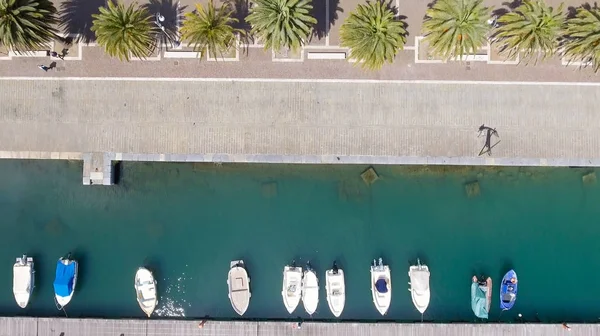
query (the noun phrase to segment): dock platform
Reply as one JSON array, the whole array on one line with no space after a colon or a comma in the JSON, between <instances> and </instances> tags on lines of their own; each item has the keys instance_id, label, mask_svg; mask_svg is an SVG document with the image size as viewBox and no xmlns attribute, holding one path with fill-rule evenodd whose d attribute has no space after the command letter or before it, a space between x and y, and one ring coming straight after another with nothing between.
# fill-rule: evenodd
<instances>
[{"instance_id":1,"label":"dock platform","mask_svg":"<svg viewBox=\"0 0 600 336\"><path fill-rule=\"evenodd\" d=\"M600 324L569 324L569 331L561 324L540 324L536 323L500 324L489 323L477 324L455 323L447 324L439 323L345 323L305 322L299 331L293 322L216 321L209 321L200 329L198 320L150 320L116 319L39 318L29 317L0 317L0 336L199 336L203 335L222 336L276 336L295 335L318 336L363 336L367 335L390 336L404 335L423 336L484 336L509 335L550 336L565 335L566 331L570 336L585 336L600 335Z\"/></svg>"},{"instance_id":2,"label":"dock platform","mask_svg":"<svg viewBox=\"0 0 600 336\"><path fill-rule=\"evenodd\" d=\"M85 153L82 155L83 159L83 185L113 185L112 164L111 155L108 153L96 153Z\"/></svg>"}]
</instances>

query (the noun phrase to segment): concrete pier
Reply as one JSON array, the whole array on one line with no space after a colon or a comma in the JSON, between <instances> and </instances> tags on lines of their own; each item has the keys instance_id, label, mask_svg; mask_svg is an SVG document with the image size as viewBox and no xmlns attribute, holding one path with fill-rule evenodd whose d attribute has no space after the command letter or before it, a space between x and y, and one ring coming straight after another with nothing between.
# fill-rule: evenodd
<instances>
[{"instance_id":1,"label":"concrete pier","mask_svg":"<svg viewBox=\"0 0 600 336\"><path fill-rule=\"evenodd\" d=\"M568 330L562 324L497 324L491 323L477 324L455 323L448 324L420 323L341 323L305 322L299 331L293 322L237 322L209 321L202 328L198 327L200 321L143 320L123 319L86 319L2 317L0 321L0 336L194 336L198 335L229 336L276 336L295 335L318 336L363 336L367 335L388 336L408 335L419 336L494 336L499 335L555 336L568 334L572 336L585 336L600 335L600 324L570 324Z\"/></svg>"},{"instance_id":2,"label":"concrete pier","mask_svg":"<svg viewBox=\"0 0 600 336\"><path fill-rule=\"evenodd\" d=\"M87 153L83 154L83 185L113 185L112 163L111 156L107 153Z\"/></svg>"},{"instance_id":3,"label":"concrete pier","mask_svg":"<svg viewBox=\"0 0 600 336\"><path fill-rule=\"evenodd\" d=\"M225 80L191 79L186 81L163 79L146 80L70 79L49 79L43 80L12 80L0 94L5 107L0 113L0 158L84 159L84 184L112 184L109 157L114 161L219 162L314 164L480 165L493 166L600 166L600 117L593 102L600 101L600 83L544 83L399 81ZM498 136L491 137L492 154L480 153L488 140L478 129L483 124L496 129Z\"/></svg>"}]
</instances>

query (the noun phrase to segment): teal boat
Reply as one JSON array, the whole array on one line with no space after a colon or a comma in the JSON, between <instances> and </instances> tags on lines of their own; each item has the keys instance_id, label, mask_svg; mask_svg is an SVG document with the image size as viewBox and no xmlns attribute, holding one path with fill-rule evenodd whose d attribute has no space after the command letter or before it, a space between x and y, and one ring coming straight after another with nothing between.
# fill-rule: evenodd
<instances>
[{"instance_id":1,"label":"teal boat","mask_svg":"<svg viewBox=\"0 0 600 336\"><path fill-rule=\"evenodd\" d=\"M492 291L492 280L489 276L486 280L480 280L474 275L472 279L471 290L471 306L474 313L478 318L484 319L488 319L488 315L490 310L491 305Z\"/></svg>"}]
</instances>

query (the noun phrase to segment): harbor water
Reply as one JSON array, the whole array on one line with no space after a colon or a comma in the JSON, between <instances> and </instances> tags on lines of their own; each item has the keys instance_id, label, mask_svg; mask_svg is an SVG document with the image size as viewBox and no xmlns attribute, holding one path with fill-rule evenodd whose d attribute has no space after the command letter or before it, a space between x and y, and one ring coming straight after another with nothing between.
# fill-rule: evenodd
<instances>
[{"instance_id":1,"label":"harbor water","mask_svg":"<svg viewBox=\"0 0 600 336\"><path fill-rule=\"evenodd\" d=\"M595 180L595 170L571 168L522 168L374 166L380 178L369 186L359 177L367 166L341 166L161 163L121 163L118 168L117 186L83 186L81 182L82 162L72 161L4 161L0 161L0 230L2 234L0 254L0 316L65 316L54 307L52 284L57 257L71 251L80 262L80 274L75 295L65 312L70 317L144 317L135 300L133 280L136 269L144 265L154 270L161 300L153 318L237 318L227 298L226 278L230 260L245 259L251 278L252 298L245 319L333 319L325 301L324 272L336 259L346 274L346 305L342 319L418 321L421 317L412 304L408 287L408 265L419 258L431 268L431 303L423 319L427 321L476 321L470 307L470 278L475 274L490 275L495 283L490 321L514 321L518 313L527 321L576 321L597 322L600 315L600 268L597 261L600 254L600 186ZM301 304L293 315L287 314L281 299L282 269L294 258L301 266L310 260L321 280L321 301L316 314L309 318ZM393 301L387 317L381 318L371 302L369 267L373 259L382 256L391 267ZM12 296L12 263L24 252L36 258L36 287L28 309L19 309ZM519 295L514 309L500 314L498 289L502 274L513 267L519 275Z\"/></svg>"}]
</instances>

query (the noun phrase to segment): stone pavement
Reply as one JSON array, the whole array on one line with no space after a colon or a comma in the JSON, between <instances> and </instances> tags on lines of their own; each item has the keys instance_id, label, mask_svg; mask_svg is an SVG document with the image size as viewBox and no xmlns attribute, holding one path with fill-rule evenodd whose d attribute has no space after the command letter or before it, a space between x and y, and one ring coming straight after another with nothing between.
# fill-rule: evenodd
<instances>
[{"instance_id":1,"label":"stone pavement","mask_svg":"<svg viewBox=\"0 0 600 336\"><path fill-rule=\"evenodd\" d=\"M240 61L213 61L183 58L179 59L167 58L155 60L123 62L109 58L100 47L82 47L82 60L52 60L48 57L22 57L9 60L0 60L0 77L28 77L51 78L79 77L202 78L271 78L294 79L360 79L383 80L451 80L474 81L516 81L539 82L600 82L600 77L589 68L579 69L575 66L563 66L560 59L552 59L537 65L488 64L484 62L455 62L430 64L425 63L415 64L415 52L409 49L398 54L395 64L385 66L381 71L367 71L345 60L310 60L306 59L302 62L290 62L274 61L271 53L256 47L248 49L247 55L241 52ZM45 73L36 67L40 64L48 65L55 61L56 67Z\"/></svg>"},{"instance_id":2,"label":"stone pavement","mask_svg":"<svg viewBox=\"0 0 600 336\"><path fill-rule=\"evenodd\" d=\"M176 80L3 80L0 95L3 107L0 113L0 157L58 157L64 153L111 152L114 160L169 161L359 163L434 164L478 164L600 166L600 114L596 112L600 94L600 85L554 85L472 83L282 81ZM477 156L486 140L476 132L482 123L497 128L500 138L492 137L493 156Z\"/></svg>"},{"instance_id":3,"label":"stone pavement","mask_svg":"<svg viewBox=\"0 0 600 336\"><path fill-rule=\"evenodd\" d=\"M302 330L294 329L292 322L210 321L202 329L198 329L198 321L153 320L103 319L32 318L2 317L0 321L0 336L206 336L280 336L291 335L318 336L365 336L369 335L386 336L408 335L423 336L495 336L508 335L553 336L568 334L574 336L591 336L600 334L600 324L572 324L569 331L559 324L497 324L491 323L473 324L455 323L451 324L413 323L335 323L307 322L302 324Z\"/></svg>"}]
</instances>

